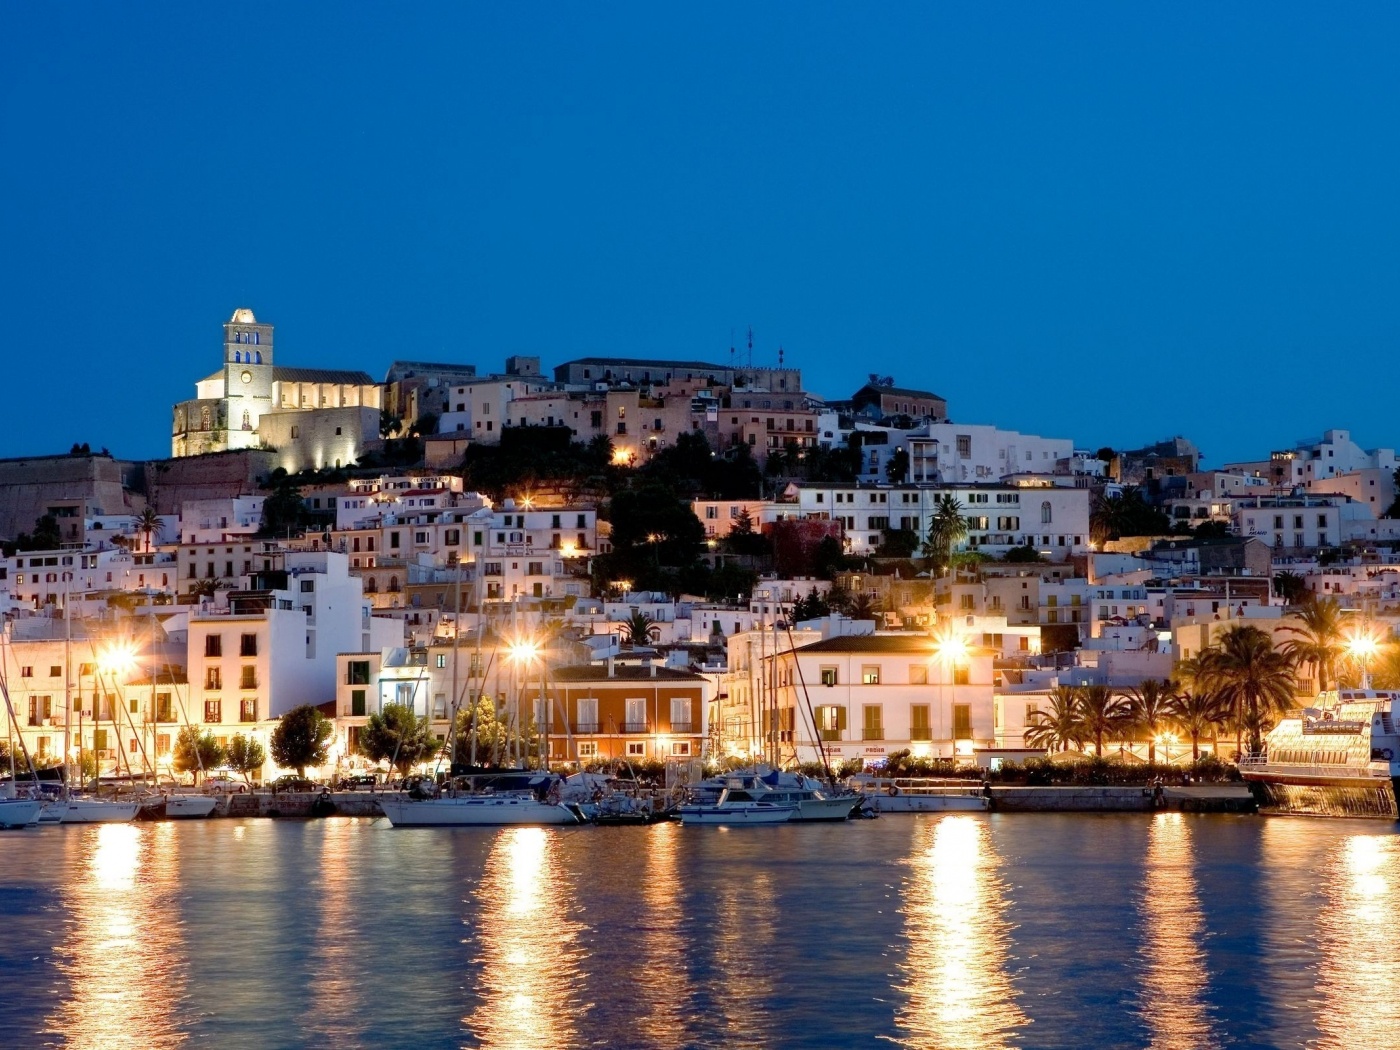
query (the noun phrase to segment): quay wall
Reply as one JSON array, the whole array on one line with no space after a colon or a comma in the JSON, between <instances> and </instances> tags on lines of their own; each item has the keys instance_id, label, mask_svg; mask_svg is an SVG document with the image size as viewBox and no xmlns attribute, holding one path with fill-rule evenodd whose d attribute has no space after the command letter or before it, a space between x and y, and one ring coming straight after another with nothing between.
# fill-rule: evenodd
<instances>
[{"instance_id":1,"label":"quay wall","mask_svg":"<svg viewBox=\"0 0 1400 1050\"><path fill-rule=\"evenodd\" d=\"M1252 794L1242 785L1214 785L1194 788L1165 788L1160 799L1154 798L1154 788L1144 786L992 787L992 810L1004 812L1143 812L1162 809L1190 812L1222 812L1251 813L1257 810Z\"/></svg>"}]
</instances>

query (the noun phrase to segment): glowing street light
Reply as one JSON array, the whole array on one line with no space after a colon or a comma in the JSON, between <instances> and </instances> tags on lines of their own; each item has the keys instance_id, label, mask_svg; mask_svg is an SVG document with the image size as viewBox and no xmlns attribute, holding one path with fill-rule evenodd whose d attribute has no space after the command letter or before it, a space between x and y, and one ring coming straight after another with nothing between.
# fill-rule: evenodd
<instances>
[{"instance_id":1,"label":"glowing street light","mask_svg":"<svg viewBox=\"0 0 1400 1050\"><path fill-rule=\"evenodd\" d=\"M538 659L540 654L540 647L533 639L523 638L511 642L507 647L507 658L516 664L529 664Z\"/></svg>"},{"instance_id":2,"label":"glowing street light","mask_svg":"<svg viewBox=\"0 0 1400 1050\"><path fill-rule=\"evenodd\" d=\"M1349 637L1345 646L1349 654L1361 665L1362 673L1361 688L1370 689L1369 662L1376 655L1380 647L1378 641L1371 633L1364 631L1358 631Z\"/></svg>"},{"instance_id":3,"label":"glowing street light","mask_svg":"<svg viewBox=\"0 0 1400 1050\"><path fill-rule=\"evenodd\" d=\"M952 673L952 691L949 698L951 705L956 709L956 683L957 668L967 663L971 650L967 635L949 622L942 630L935 633L933 647L935 657L943 662ZM950 676L945 672L939 679L940 702L938 706L941 736L943 715L942 692L943 686ZM952 753L955 761L959 753L959 742L954 739ZM956 727L951 727L950 735L956 734Z\"/></svg>"},{"instance_id":4,"label":"glowing street light","mask_svg":"<svg viewBox=\"0 0 1400 1050\"><path fill-rule=\"evenodd\" d=\"M97 661L99 669L106 674L118 675L130 672L136 665L135 647L128 643L113 643L100 654Z\"/></svg>"}]
</instances>

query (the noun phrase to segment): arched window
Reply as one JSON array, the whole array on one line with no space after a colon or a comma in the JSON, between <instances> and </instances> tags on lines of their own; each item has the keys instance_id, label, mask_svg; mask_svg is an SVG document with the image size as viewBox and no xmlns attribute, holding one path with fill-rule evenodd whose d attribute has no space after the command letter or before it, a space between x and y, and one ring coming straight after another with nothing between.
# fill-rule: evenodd
<instances>
[{"instance_id":1,"label":"arched window","mask_svg":"<svg viewBox=\"0 0 1400 1050\"><path fill-rule=\"evenodd\" d=\"M391 575L388 582L388 592L399 592L399 585L397 575Z\"/></svg>"},{"instance_id":2,"label":"arched window","mask_svg":"<svg viewBox=\"0 0 1400 1050\"><path fill-rule=\"evenodd\" d=\"M260 333L254 331L252 340L255 345L260 345Z\"/></svg>"},{"instance_id":3,"label":"arched window","mask_svg":"<svg viewBox=\"0 0 1400 1050\"><path fill-rule=\"evenodd\" d=\"M235 351L234 360L235 363L241 363L241 355L239 351Z\"/></svg>"},{"instance_id":4,"label":"arched window","mask_svg":"<svg viewBox=\"0 0 1400 1050\"><path fill-rule=\"evenodd\" d=\"M1041 509L1041 523L1052 523L1052 507L1050 501L1042 502Z\"/></svg>"},{"instance_id":5,"label":"arched window","mask_svg":"<svg viewBox=\"0 0 1400 1050\"><path fill-rule=\"evenodd\" d=\"M377 593L378 589L376 578L372 577L366 577L365 592L368 593Z\"/></svg>"},{"instance_id":6,"label":"arched window","mask_svg":"<svg viewBox=\"0 0 1400 1050\"><path fill-rule=\"evenodd\" d=\"M254 354L255 359L255 363L259 364L263 364L261 356L260 351L255 351Z\"/></svg>"}]
</instances>

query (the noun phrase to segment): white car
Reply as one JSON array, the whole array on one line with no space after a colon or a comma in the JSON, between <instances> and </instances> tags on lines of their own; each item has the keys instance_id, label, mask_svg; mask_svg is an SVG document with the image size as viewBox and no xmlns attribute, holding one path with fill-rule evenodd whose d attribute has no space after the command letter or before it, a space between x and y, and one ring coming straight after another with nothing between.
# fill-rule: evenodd
<instances>
[{"instance_id":1,"label":"white car","mask_svg":"<svg viewBox=\"0 0 1400 1050\"><path fill-rule=\"evenodd\" d=\"M246 784L230 777L218 775L207 777L202 785L205 792L218 794L225 793L245 793L248 789Z\"/></svg>"}]
</instances>

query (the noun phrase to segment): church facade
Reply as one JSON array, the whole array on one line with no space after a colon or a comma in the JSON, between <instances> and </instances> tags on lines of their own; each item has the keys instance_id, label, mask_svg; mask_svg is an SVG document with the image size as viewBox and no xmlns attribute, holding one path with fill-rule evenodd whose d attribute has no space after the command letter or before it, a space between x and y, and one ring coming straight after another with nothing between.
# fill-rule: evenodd
<instances>
[{"instance_id":1,"label":"church facade","mask_svg":"<svg viewBox=\"0 0 1400 1050\"><path fill-rule=\"evenodd\" d=\"M362 371L283 367L274 362L274 326L258 322L250 309L239 307L225 325L222 368L196 383L196 398L178 403L173 408L172 454L175 458L249 448L271 449L279 453L279 464L292 472L303 469L346 465L355 460L366 445L379 440L378 423L384 388Z\"/></svg>"}]
</instances>

